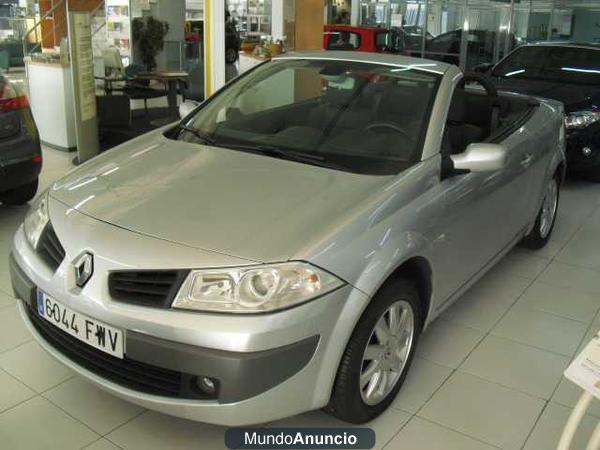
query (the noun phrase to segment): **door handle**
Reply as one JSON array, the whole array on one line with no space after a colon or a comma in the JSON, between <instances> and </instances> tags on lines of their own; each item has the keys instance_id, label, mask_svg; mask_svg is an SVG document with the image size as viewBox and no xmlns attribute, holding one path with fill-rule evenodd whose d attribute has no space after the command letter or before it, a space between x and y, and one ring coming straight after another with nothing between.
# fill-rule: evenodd
<instances>
[{"instance_id":1,"label":"door handle","mask_svg":"<svg viewBox=\"0 0 600 450\"><path fill-rule=\"evenodd\" d=\"M531 163L533 160L533 154L527 154L520 163L522 167L527 168L531 165Z\"/></svg>"}]
</instances>

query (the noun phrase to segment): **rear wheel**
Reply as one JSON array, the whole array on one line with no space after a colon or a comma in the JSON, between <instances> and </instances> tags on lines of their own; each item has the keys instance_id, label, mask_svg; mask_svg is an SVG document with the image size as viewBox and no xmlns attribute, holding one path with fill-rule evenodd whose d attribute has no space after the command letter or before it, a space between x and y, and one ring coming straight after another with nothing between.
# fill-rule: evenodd
<instances>
[{"instance_id":1,"label":"rear wheel","mask_svg":"<svg viewBox=\"0 0 600 450\"><path fill-rule=\"evenodd\" d=\"M34 181L9 191L4 192L0 194L0 202L1 202L7 205L22 205L34 198L37 192L38 186L38 179L35 179Z\"/></svg>"},{"instance_id":2,"label":"rear wheel","mask_svg":"<svg viewBox=\"0 0 600 450\"><path fill-rule=\"evenodd\" d=\"M329 404L326 408L327 412L345 421L358 424L368 422L384 412L396 396L404 380L413 357L415 348L421 328L421 312L419 294L413 283L404 279L398 279L384 286L371 302L356 325L342 358Z\"/></svg>"},{"instance_id":3,"label":"rear wheel","mask_svg":"<svg viewBox=\"0 0 600 450\"><path fill-rule=\"evenodd\" d=\"M522 240L521 245L527 248L534 249L539 249L545 246L551 235L555 224L559 201L560 194L559 190L560 186L560 180L557 173L549 182L546 188L544 199L539 213L532 231Z\"/></svg>"}]
</instances>

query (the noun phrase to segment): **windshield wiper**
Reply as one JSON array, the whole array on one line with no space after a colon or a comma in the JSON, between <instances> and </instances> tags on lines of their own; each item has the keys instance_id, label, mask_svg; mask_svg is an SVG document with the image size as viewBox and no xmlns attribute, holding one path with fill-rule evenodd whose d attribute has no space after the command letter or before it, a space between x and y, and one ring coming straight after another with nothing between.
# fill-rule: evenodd
<instances>
[{"instance_id":1,"label":"windshield wiper","mask_svg":"<svg viewBox=\"0 0 600 450\"><path fill-rule=\"evenodd\" d=\"M201 140L203 144L211 145L215 145L215 141L211 136L204 132L196 128L190 127L183 124L178 125L178 129L184 131L188 132L192 134Z\"/></svg>"},{"instance_id":2,"label":"windshield wiper","mask_svg":"<svg viewBox=\"0 0 600 450\"><path fill-rule=\"evenodd\" d=\"M348 167L337 164L327 160L324 156L320 155L292 150L284 150L280 148L266 144L249 144L223 143L221 146L244 151L252 152L294 161L306 163L319 166L338 170L351 171Z\"/></svg>"}]
</instances>

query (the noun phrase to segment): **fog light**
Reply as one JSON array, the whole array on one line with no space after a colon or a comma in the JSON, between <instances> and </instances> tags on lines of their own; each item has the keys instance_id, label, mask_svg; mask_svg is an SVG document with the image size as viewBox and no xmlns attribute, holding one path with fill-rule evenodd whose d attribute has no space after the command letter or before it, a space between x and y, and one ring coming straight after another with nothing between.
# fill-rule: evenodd
<instances>
[{"instance_id":1,"label":"fog light","mask_svg":"<svg viewBox=\"0 0 600 450\"><path fill-rule=\"evenodd\" d=\"M592 150L591 148L586 146L587 147L583 147L581 151L584 156L588 157L592 154Z\"/></svg>"},{"instance_id":2,"label":"fog light","mask_svg":"<svg viewBox=\"0 0 600 450\"><path fill-rule=\"evenodd\" d=\"M216 388L215 383L212 379L208 377L201 376L196 379L197 386L200 390L202 392L207 395L214 395L215 391Z\"/></svg>"}]
</instances>

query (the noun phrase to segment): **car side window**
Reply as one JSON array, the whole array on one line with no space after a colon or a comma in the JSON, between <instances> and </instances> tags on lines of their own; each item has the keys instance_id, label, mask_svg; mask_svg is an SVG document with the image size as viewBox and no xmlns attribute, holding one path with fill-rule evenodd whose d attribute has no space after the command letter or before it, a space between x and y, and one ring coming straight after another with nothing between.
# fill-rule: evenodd
<instances>
[{"instance_id":1,"label":"car side window","mask_svg":"<svg viewBox=\"0 0 600 450\"><path fill-rule=\"evenodd\" d=\"M391 50L393 47L393 36L391 32L385 31L377 32L375 38L375 42L376 48L380 51Z\"/></svg>"}]
</instances>

